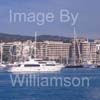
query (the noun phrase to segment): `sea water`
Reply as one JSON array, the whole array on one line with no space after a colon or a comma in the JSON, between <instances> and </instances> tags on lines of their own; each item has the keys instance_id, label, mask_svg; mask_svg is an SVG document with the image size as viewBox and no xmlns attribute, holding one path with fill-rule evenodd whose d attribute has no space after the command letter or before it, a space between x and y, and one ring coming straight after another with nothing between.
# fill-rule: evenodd
<instances>
[{"instance_id":1,"label":"sea water","mask_svg":"<svg viewBox=\"0 0 100 100\"><path fill-rule=\"evenodd\" d=\"M51 73L19 73L21 74L17 73L15 74L13 73L0 73L0 100L100 100L100 69L66 69L59 72ZM52 83L50 82L52 78L59 78L59 80L56 80L56 85L53 79ZM19 84L18 77L21 83L22 82L23 83ZM84 80L85 78L90 80ZM47 84L46 82L47 80Z\"/></svg>"}]
</instances>

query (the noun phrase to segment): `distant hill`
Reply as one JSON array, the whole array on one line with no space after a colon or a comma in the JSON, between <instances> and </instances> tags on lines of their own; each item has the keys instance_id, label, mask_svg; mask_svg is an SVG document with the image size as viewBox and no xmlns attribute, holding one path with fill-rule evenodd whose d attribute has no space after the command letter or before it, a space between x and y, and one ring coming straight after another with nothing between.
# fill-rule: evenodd
<instances>
[{"instance_id":1,"label":"distant hill","mask_svg":"<svg viewBox=\"0 0 100 100\"><path fill-rule=\"evenodd\" d=\"M15 35L3 33L0 33L0 40L7 42L10 41L19 41L19 40L23 41L28 40L32 40L34 38L30 36Z\"/></svg>"},{"instance_id":2,"label":"distant hill","mask_svg":"<svg viewBox=\"0 0 100 100\"><path fill-rule=\"evenodd\" d=\"M45 40L54 41L58 41L69 42L72 38L65 37L61 36L57 36L47 35L41 35L39 36L38 37L38 41L47 41Z\"/></svg>"},{"instance_id":3,"label":"distant hill","mask_svg":"<svg viewBox=\"0 0 100 100\"><path fill-rule=\"evenodd\" d=\"M7 42L16 41L23 41L30 40L34 40L34 37L30 36L16 35L8 34L4 33L0 33L0 40ZM62 41L66 42L71 41L69 40L73 38L62 37L58 36L46 35L41 35L37 37L37 40L40 41L44 41L48 40L55 41Z\"/></svg>"}]
</instances>

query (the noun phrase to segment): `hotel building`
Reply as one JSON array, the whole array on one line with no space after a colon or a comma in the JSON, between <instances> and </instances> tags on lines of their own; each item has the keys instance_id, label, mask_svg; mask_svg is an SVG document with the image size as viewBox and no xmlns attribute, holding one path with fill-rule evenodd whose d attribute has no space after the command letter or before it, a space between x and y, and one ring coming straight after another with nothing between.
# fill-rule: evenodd
<instances>
[{"instance_id":1,"label":"hotel building","mask_svg":"<svg viewBox=\"0 0 100 100\"><path fill-rule=\"evenodd\" d=\"M68 62L70 49L71 43L64 43L60 41L56 42L58 41L46 41L44 42L38 42L37 45L37 57L40 58L47 60L54 60L58 61L62 63L67 63Z\"/></svg>"},{"instance_id":2,"label":"hotel building","mask_svg":"<svg viewBox=\"0 0 100 100\"><path fill-rule=\"evenodd\" d=\"M82 63L88 61L90 61L94 63L99 63L100 65L100 43L96 42L97 41L91 42L90 42L85 39L81 39L83 40L77 40L77 42L75 42L75 49L72 48L74 48L74 44L73 40L69 43L65 43L61 41L50 41L38 42L36 43L29 40L27 41L21 42L19 41L6 43L2 43L2 49L3 61L10 62L18 61L22 61L27 60L29 56L35 57L35 53L36 53L36 58L42 59L45 60L53 60L57 61L61 63L65 63L67 64L71 63L72 59L70 58L73 58L73 54L75 57L77 65L78 63ZM13 52L13 57L11 54L10 50L14 51ZM76 50L76 54L74 55L74 50ZM36 51L35 52L35 47L36 47Z\"/></svg>"}]
</instances>

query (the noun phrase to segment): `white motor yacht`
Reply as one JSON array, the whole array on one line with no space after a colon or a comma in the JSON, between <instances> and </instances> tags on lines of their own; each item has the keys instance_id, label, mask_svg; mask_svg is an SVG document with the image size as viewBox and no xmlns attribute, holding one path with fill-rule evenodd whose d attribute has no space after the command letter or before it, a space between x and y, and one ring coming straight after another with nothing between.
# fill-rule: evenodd
<instances>
[{"instance_id":1,"label":"white motor yacht","mask_svg":"<svg viewBox=\"0 0 100 100\"><path fill-rule=\"evenodd\" d=\"M28 61L20 62L22 63L17 63L8 68L8 70L6 71L11 72L49 72L60 71L63 67L64 69L64 65L62 64L57 63L54 61L46 61L35 59L30 58Z\"/></svg>"}]
</instances>

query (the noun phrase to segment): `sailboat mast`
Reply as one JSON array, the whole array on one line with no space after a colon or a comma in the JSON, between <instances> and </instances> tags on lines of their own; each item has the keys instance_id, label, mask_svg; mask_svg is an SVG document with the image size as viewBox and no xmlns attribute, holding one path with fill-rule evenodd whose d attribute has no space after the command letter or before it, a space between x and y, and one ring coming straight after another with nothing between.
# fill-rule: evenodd
<instances>
[{"instance_id":1,"label":"sailboat mast","mask_svg":"<svg viewBox=\"0 0 100 100\"><path fill-rule=\"evenodd\" d=\"M34 54L34 58L38 57L37 56L36 52L37 54L37 33L35 31L35 47Z\"/></svg>"},{"instance_id":2,"label":"sailboat mast","mask_svg":"<svg viewBox=\"0 0 100 100\"><path fill-rule=\"evenodd\" d=\"M89 51L90 61L93 62L92 54L91 47L91 43L89 43Z\"/></svg>"},{"instance_id":3,"label":"sailboat mast","mask_svg":"<svg viewBox=\"0 0 100 100\"><path fill-rule=\"evenodd\" d=\"M69 57L67 53L66 54L66 64L67 66L69 64L68 59L69 61Z\"/></svg>"},{"instance_id":4,"label":"sailboat mast","mask_svg":"<svg viewBox=\"0 0 100 100\"><path fill-rule=\"evenodd\" d=\"M1 50L1 59L0 60L2 64L2 40L1 42L0 48Z\"/></svg>"},{"instance_id":5,"label":"sailboat mast","mask_svg":"<svg viewBox=\"0 0 100 100\"><path fill-rule=\"evenodd\" d=\"M79 57L78 61L79 59L79 64L82 63L82 58L80 50L80 42L79 44L77 40L78 50L78 55Z\"/></svg>"},{"instance_id":6,"label":"sailboat mast","mask_svg":"<svg viewBox=\"0 0 100 100\"><path fill-rule=\"evenodd\" d=\"M73 51L74 49L73 53L74 51L74 65L76 65L76 31L74 26L74 46Z\"/></svg>"}]
</instances>

